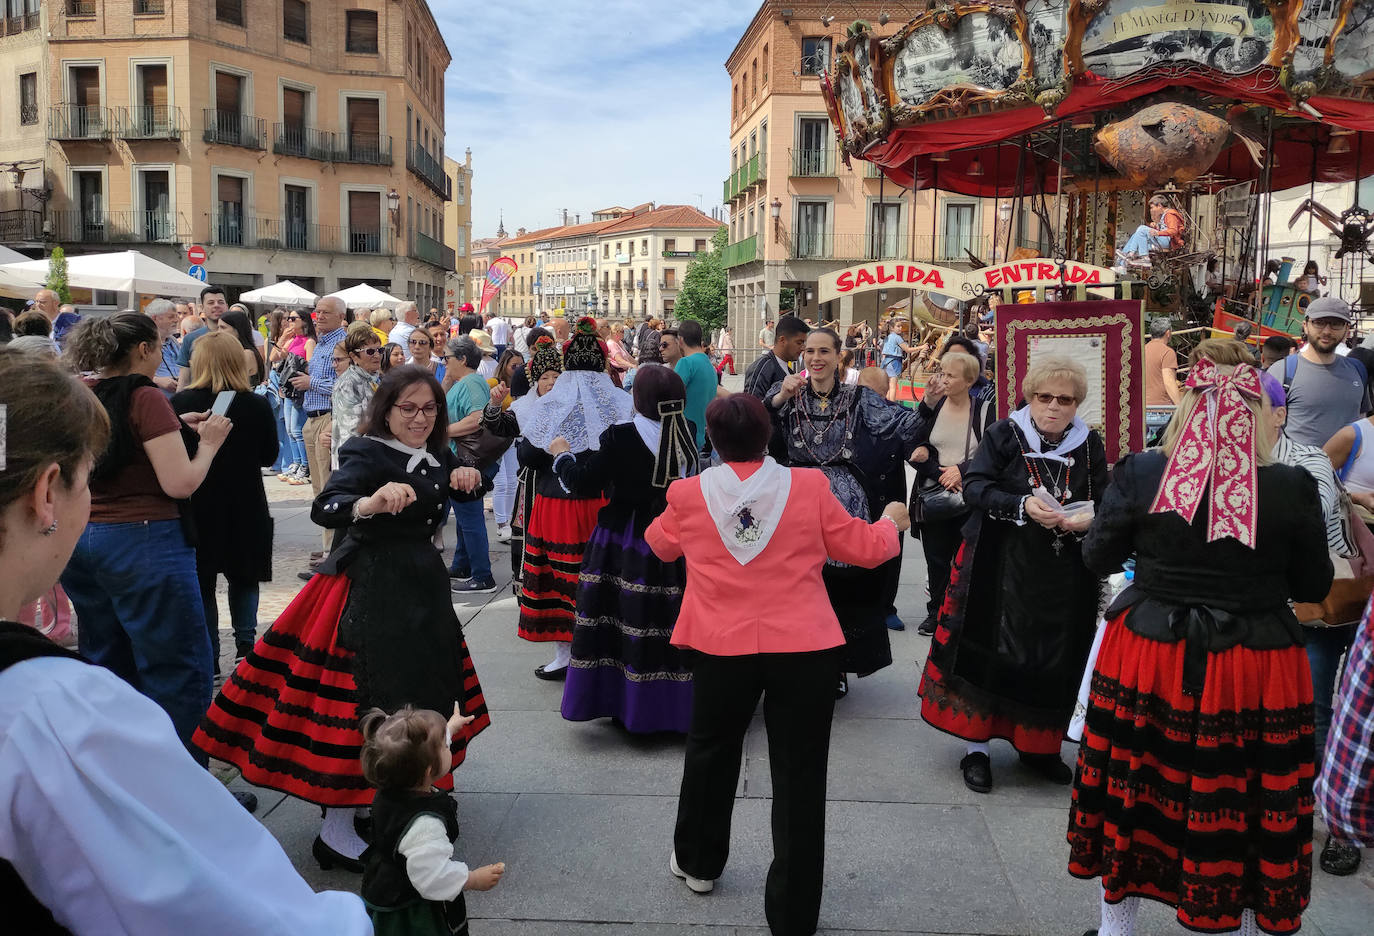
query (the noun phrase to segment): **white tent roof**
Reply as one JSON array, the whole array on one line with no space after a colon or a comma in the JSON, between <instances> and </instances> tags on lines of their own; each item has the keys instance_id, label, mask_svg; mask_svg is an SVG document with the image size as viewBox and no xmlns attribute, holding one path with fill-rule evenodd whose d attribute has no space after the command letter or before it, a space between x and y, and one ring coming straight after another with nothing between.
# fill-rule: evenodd
<instances>
[{"instance_id":1,"label":"white tent roof","mask_svg":"<svg viewBox=\"0 0 1374 936\"><path fill-rule=\"evenodd\" d=\"M395 309L405 301L390 295L368 284L363 283L328 295L343 300L348 308L382 308Z\"/></svg>"},{"instance_id":2,"label":"white tent roof","mask_svg":"<svg viewBox=\"0 0 1374 936\"><path fill-rule=\"evenodd\" d=\"M68 284L74 287L121 292L150 294L168 297L196 297L205 284L183 272L136 251L130 251L72 256L67 258ZM46 279L50 261L43 259L0 266L0 270L21 274L34 274Z\"/></svg>"},{"instance_id":3,"label":"white tent roof","mask_svg":"<svg viewBox=\"0 0 1374 936\"><path fill-rule=\"evenodd\" d=\"M313 303L318 299L317 295L289 280L285 280L244 293L238 298L244 302L283 305L304 305Z\"/></svg>"},{"instance_id":4,"label":"white tent roof","mask_svg":"<svg viewBox=\"0 0 1374 936\"><path fill-rule=\"evenodd\" d=\"M0 264L5 264L29 261L29 257L10 248L0 245Z\"/></svg>"},{"instance_id":5,"label":"white tent roof","mask_svg":"<svg viewBox=\"0 0 1374 936\"><path fill-rule=\"evenodd\" d=\"M43 276L36 276L32 274L14 272L0 266L0 295L9 297L32 298L39 289L43 288L44 280Z\"/></svg>"}]
</instances>

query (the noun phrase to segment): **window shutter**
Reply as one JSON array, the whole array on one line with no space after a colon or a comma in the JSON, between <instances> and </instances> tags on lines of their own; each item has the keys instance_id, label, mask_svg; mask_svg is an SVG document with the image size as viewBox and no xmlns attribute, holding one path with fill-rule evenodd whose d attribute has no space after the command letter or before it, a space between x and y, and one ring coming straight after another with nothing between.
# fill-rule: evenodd
<instances>
[{"instance_id":1,"label":"window shutter","mask_svg":"<svg viewBox=\"0 0 1374 936\"><path fill-rule=\"evenodd\" d=\"M379 231L381 226L380 203L380 193L354 191L349 193L349 222L351 230L374 232Z\"/></svg>"},{"instance_id":2,"label":"window shutter","mask_svg":"<svg viewBox=\"0 0 1374 936\"><path fill-rule=\"evenodd\" d=\"M309 43L309 5L301 0L284 0L283 9L283 31L286 38L298 42Z\"/></svg>"},{"instance_id":3,"label":"window shutter","mask_svg":"<svg viewBox=\"0 0 1374 936\"><path fill-rule=\"evenodd\" d=\"M346 49L351 52L372 53L377 52L378 36L378 23L376 11L353 10L346 13Z\"/></svg>"},{"instance_id":4,"label":"window shutter","mask_svg":"<svg viewBox=\"0 0 1374 936\"><path fill-rule=\"evenodd\" d=\"M235 176L218 176L218 202L227 203L241 204L243 197L243 179Z\"/></svg>"},{"instance_id":5,"label":"window shutter","mask_svg":"<svg viewBox=\"0 0 1374 936\"><path fill-rule=\"evenodd\" d=\"M215 77L216 108L220 111L235 114L240 113L241 103L241 90L242 84L240 76L218 70Z\"/></svg>"},{"instance_id":6,"label":"window shutter","mask_svg":"<svg viewBox=\"0 0 1374 936\"><path fill-rule=\"evenodd\" d=\"M287 126L296 127L303 127L305 122L306 100L306 93L300 90L289 88L283 88L283 121Z\"/></svg>"}]
</instances>

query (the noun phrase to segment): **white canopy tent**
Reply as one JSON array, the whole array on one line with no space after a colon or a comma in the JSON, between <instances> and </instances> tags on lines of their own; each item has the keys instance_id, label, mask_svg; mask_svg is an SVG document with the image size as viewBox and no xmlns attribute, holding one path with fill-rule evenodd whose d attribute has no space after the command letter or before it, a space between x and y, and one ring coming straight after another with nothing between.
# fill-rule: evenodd
<instances>
[{"instance_id":1,"label":"white canopy tent","mask_svg":"<svg viewBox=\"0 0 1374 936\"><path fill-rule=\"evenodd\" d=\"M318 298L316 294L289 280L285 280L243 293L239 297L240 301L251 303L258 303L289 306L301 306L315 303Z\"/></svg>"},{"instance_id":2,"label":"white canopy tent","mask_svg":"<svg viewBox=\"0 0 1374 936\"><path fill-rule=\"evenodd\" d=\"M0 245L0 265L28 261L29 257L10 248Z\"/></svg>"},{"instance_id":3,"label":"white canopy tent","mask_svg":"<svg viewBox=\"0 0 1374 936\"><path fill-rule=\"evenodd\" d=\"M33 298L37 291L44 287L44 277L25 273L17 273L0 267L0 296L23 298Z\"/></svg>"},{"instance_id":4,"label":"white canopy tent","mask_svg":"<svg viewBox=\"0 0 1374 936\"><path fill-rule=\"evenodd\" d=\"M407 300L399 299L368 284L363 283L328 295L342 300L349 309L361 308L377 308L396 309Z\"/></svg>"},{"instance_id":5,"label":"white canopy tent","mask_svg":"<svg viewBox=\"0 0 1374 936\"><path fill-rule=\"evenodd\" d=\"M75 287L135 294L149 294L172 298L197 297L206 284L168 265L133 250L119 252L71 256L67 258L68 285ZM36 275L46 280L50 261L43 259L3 265L0 270L21 275Z\"/></svg>"}]
</instances>

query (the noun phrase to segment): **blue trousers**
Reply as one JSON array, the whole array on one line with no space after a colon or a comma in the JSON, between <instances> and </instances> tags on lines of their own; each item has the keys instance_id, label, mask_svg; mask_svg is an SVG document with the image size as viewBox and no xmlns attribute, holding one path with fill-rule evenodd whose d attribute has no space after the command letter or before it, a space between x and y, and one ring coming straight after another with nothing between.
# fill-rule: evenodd
<instances>
[{"instance_id":1,"label":"blue trousers","mask_svg":"<svg viewBox=\"0 0 1374 936\"><path fill-rule=\"evenodd\" d=\"M1358 625L1354 623L1339 627L1315 627L1306 629L1306 649L1313 681L1314 695L1315 723L1314 741L1318 767L1323 763L1325 746L1333 715L1333 697L1342 671L1340 666L1342 658L1352 645Z\"/></svg>"},{"instance_id":2,"label":"blue trousers","mask_svg":"<svg viewBox=\"0 0 1374 936\"><path fill-rule=\"evenodd\" d=\"M268 383L259 387L255 392L264 397L272 407L276 427L279 446L279 453L277 459L271 467L274 472L281 472L291 464L292 448L285 424L284 402L277 394L276 390L278 379L276 372L269 371Z\"/></svg>"},{"instance_id":3,"label":"blue trousers","mask_svg":"<svg viewBox=\"0 0 1374 936\"><path fill-rule=\"evenodd\" d=\"M468 572L474 581L485 581L492 578L488 537L482 497L467 501L451 500L452 508L457 527L457 539L450 572Z\"/></svg>"},{"instance_id":4,"label":"blue trousers","mask_svg":"<svg viewBox=\"0 0 1374 936\"><path fill-rule=\"evenodd\" d=\"M244 580L226 575L228 602L235 645L252 644L256 642L257 615L259 600L259 582L250 580ZM207 631L212 649L215 675L220 672L220 654L221 646L216 588L218 575L213 571L198 570L199 585Z\"/></svg>"},{"instance_id":5,"label":"blue trousers","mask_svg":"<svg viewBox=\"0 0 1374 936\"><path fill-rule=\"evenodd\" d=\"M1140 225L1122 249L1124 254L1135 254L1142 257L1147 256L1151 247L1167 247L1170 242L1169 237L1156 234L1148 225Z\"/></svg>"},{"instance_id":6,"label":"blue trousers","mask_svg":"<svg viewBox=\"0 0 1374 936\"><path fill-rule=\"evenodd\" d=\"M282 408L285 427L287 435L290 464L296 464L303 470L308 470L308 462L303 432L306 418L303 408L296 402L286 399L282 399Z\"/></svg>"},{"instance_id":7,"label":"blue trousers","mask_svg":"<svg viewBox=\"0 0 1374 936\"><path fill-rule=\"evenodd\" d=\"M194 551L186 542L179 520L87 524L60 579L79 618L79 651L95 664L104 666L161 706L171 719L176 733L199 763L206 763L206 757L190 744L192 735L210 704L212 688L212 655L204 617Z\"/></svg>"}]
</instances>

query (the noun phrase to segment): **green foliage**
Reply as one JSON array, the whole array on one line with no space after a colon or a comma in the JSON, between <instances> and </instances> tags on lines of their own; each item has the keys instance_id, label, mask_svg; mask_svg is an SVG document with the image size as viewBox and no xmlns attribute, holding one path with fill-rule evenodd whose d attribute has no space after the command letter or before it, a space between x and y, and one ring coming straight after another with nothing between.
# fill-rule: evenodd
<instances>
[{"instance_id":1,"label":"green foliage","mask_svg":"<svg viewBox=\"0 0 1374 936\"><path fill-rule=\"evenodd\" d=\"M779 313L793 311L795 308L795 301L796 297L794 288L785 287L780 289L779 296L778 309Z\"/></svg>"},{"instance_id":2,"label":"green foliage","mask_svg":"<svg viewBox=\"0 0 1374 936\"><path fill-rule=\"evenodd\" d=\"M697 320L708 333L726 323L727 313L727 279L723 261L723 251L727 243L727 227L721 226L713 237L711 250L699 254L689 264L674 307L674 315L680 320Z\"/></svg>"},{"instance_id":3,"label":"green foliage","mask_svg":"<svg viewBox=\"0 0 1374 936\"><path fill-rule=\"evenodd\" d=\"M56 293L60 303L65 304L72 303L68 282L67 264L63 247L58 246L53 248L49 261L49 270L45 286Z\"/></svg>"}]
</instances>

